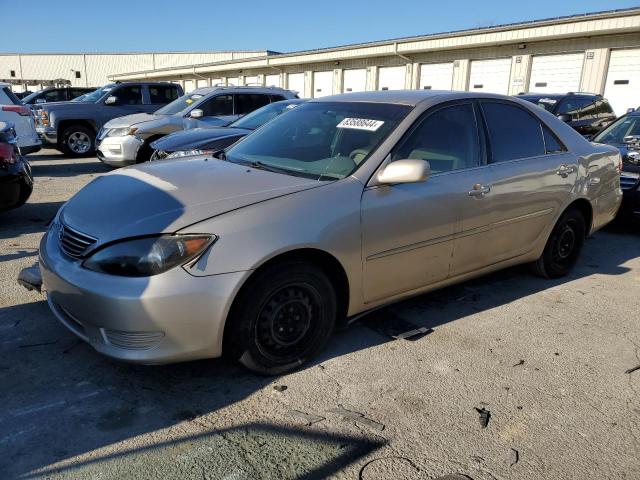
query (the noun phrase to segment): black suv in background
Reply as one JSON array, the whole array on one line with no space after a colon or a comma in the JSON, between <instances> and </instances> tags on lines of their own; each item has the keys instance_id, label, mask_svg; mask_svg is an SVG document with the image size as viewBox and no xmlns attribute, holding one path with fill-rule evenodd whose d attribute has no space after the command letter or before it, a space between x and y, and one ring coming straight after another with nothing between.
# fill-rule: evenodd
<instances>
[{"instance_id":1,"label":"black suv in background","mask_svg":"<svg viewBox=\"0 0 640 480\"><path fill-rule=\"evenodd\" d=\"M66 101L70 101L77 97L91 92L95 90L95 88L74 87L62 87L60 88L47 88L30 94L22 98L22 102L27 105Z\"/></svg>"},{"instance_id":2,"label":"black suv in background","mask_svg":"<svg viewBox=\"0 0 640 480\"><path fill-rule=\"evenodd\" d=\"M581 134L587 136L593 135L614 121L616 116L608 101L598 94L569 92L562 94L520 93L518 98L528 101L548 110Z\"/></svg>"}]
</instances>

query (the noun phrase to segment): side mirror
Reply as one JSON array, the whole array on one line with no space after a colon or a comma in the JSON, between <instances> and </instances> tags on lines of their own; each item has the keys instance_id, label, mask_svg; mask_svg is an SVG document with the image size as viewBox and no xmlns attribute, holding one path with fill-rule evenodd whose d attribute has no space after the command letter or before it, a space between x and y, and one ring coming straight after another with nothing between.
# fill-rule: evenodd
<instances>
[{"instance_id":1,"label":"side mirror","mask_svg":"<svg viewBox=\"0 0 640 480\"><path fill-rule=\"evenodd\" d=\"M118 101L118 100L117 96L113 96L113 95L107 98L104 103L106 105L116 105Z\"/></svg>"},{"instance_id":2,"label":"side mirror","mask_svg":"<svg viewBox=\"0 0 640 480\"><path fill-rule=\"evenodd\" d=\"M626 160L631 163L635 165L639 165L640 163L640 152L636 151L628 151L625 157Z\"/></svg>"},{"instance_id":3,"label":"side mirror","mask_svg":"<svg viewBox=\"0 0 640 480\"><path fill-rule=\"evenodd\" d=\"M640 135L628 135L623 138L623 143L632 146L639 146L640 144Z\"/></svg>"},{"instance_id":4,"label":"side mirror","mask_svg":"<svg viewBox=\"0 0 640 480\"><path fill-rule=\"evenodd\" d=\"M566 122L570 122L572 119L571 115L565 114L560 114L556 117L560 120L566 123Z\"/></svg>"},{"instance_id":5,"label":"side mirror","mask_svg":"<svg viewBox=\"0 0 640 480\"><path fill-rule=\"evenodd\" d=\"M591 141L594 137L596 135L590 134L586 134L582 136L588 141Z\"/></svg>"},{"instance_id":6,"label":"side mirror","mask_svg":"<svg viewBox=\"0 0 640 480\"><path fill-rule=\"evenodd\" d=\"M45 99L41 98L39 98L35 100L35 103L40 104L47 103Z\"/></svg>"},{"instance_id":7,"label":"side mirror","mask_svg":"<svg viewBox=\"0 0 640 480\"><path fill-rule=\"evenodd\" d=\"M189 117L197 119L198 118L202 118L204 115L204 113L202 109L194 109L189 113Z\"/></svg>"},{"instance_id":8,"label":"side mirror","mask_svg":"<svg viewBox=\"0 0 640 480\"><path fill-rule=\"evenodd\" d=\"M385 185L394 184L423 182L427 180L431 173L429 161L417 159L402 159L391 162L387 165L382 172L379 173L377 178L378 184Z\"/></svg>"}]
</instances>

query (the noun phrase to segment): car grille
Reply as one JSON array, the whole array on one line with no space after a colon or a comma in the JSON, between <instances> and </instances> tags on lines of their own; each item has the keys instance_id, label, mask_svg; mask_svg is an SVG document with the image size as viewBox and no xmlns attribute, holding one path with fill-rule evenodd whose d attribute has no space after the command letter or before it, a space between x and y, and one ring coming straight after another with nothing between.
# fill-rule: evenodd
<instances>
[{"instance_id":1,"label":"car grille","mask_svg":"<svg viewBox=\"0 0 640 480\"><path fill-rule=\"evenodd\" d=\"M160 342L164 336L164 332L131 332L115 330L103 328L102 330L108 343L116 347L129 350L146 350L151 348Z\"/></svg>"},{"instance_id":2,"label":"car grille","mask_svg":"<svg viewBox=\"0 0 640 480\"><path fill-rule=\"evenodd\" d=\"M88 235L84 234L65 225L61 225L59 234L60 244L62 251L71 257L76 258L81 258L88 249L97 242L97 239Z\"/></svg>"},{"instance_id":3,"label":"car grille","mask_svg":"<svg viewBox=\"0 0 640 480\"><path fill-rule=\"evenodd\" d=\"M620 178L620 183L622 191L623 190L630 190L634 188L638 182L639 178L638 176L629 175L623 173Z\"/></svg>"}]
</instances>

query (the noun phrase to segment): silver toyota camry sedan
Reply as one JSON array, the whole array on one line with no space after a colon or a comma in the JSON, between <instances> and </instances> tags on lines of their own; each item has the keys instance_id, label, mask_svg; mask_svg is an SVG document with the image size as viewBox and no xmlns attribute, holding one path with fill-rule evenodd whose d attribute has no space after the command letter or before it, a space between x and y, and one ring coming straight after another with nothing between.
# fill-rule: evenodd
<instances>
[{"instance_id":1,"label":"silver toyota camry sedan","mask_svg":"<svg viewBox=\"0 0 640 480\"><path fill-rule=\"evenodd\" d=\"M91 182L61 208L40 244L40 264L51 310L64 325L104 355L149 365L228 355L256 372L279 374L307 362L323 348L336 324L367 310L516 264L530 263L541 276L558 277L568 273L576 261L586 236L613 220L621 200L619 151L609 146L593 145L554 116L532 104L500 95L427 91L386 91L340 95L311 101L275 119L228 150L211 156L163 162L115 171Z\"/></svg>"}]
</instances>

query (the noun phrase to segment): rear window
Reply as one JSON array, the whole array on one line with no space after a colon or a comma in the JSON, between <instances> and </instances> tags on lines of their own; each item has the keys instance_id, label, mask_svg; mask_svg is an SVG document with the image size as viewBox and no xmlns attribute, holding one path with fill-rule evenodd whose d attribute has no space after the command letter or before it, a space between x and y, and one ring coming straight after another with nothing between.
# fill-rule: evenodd
<instances>
[{"instance_id":1,"label":"rear window","mask_svg":"<svg viewBox=\"0 0 640 480\"><path fill-rule=\"evenodd\" d=\"M9 87L3 87L2 90L12 104L17 105L21 105L22 103L19 98L15 95Z\"/></svg>"}]
</instances>

